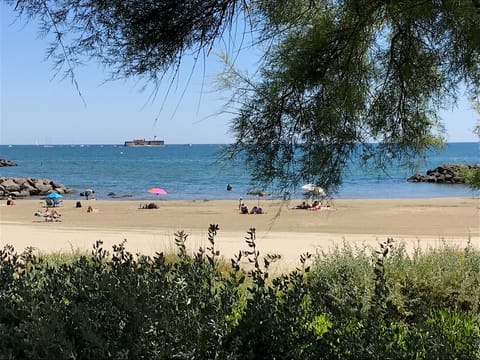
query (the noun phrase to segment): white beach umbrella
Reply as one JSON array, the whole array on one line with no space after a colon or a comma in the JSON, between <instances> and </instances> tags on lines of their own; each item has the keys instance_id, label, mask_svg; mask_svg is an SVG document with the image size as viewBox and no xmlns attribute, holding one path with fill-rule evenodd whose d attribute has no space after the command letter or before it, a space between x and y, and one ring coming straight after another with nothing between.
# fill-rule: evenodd
<instances>
[{"instance_id":1,"label":"white beach umbrella","mask_svg":"<svg viewBox=\"0 0 480 360\"><path fill-rule=\"evenodd\" d=\"M310 197L318 198L320 196L325 196L325 191L320 187L310 183L303 186L302 185L302 189L306 192L306 196L307 195Z\"/></svg>"},{"instance_id":2,"label":"white beach umbrella","mask_svg":"<svg viewBox=\"0 0 480 360\"><path fill-rule=\"evenodd\" d=\"M315 187L315 185L310 183L308 184L306 184L302 186L302 189L305 191L309 192L314 191Z\"/></svg>"}]
</instances>

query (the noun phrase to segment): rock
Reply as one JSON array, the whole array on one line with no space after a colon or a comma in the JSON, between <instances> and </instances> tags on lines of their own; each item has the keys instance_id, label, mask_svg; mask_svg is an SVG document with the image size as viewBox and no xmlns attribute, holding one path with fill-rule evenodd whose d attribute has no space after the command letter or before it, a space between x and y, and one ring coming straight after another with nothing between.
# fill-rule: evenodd
<instances>
[{"instance_id":1,"label":"rock","mask_svg":"<svg viewBox=\"0 0 480 360\"><path fill-rule=\"evenodd\" d=\"M53 191L54 191L60 194L65 194L73 192L62 184L48 179L24 178L10 178L0 177L0 198L4 198L10 195L16 197L40 196L45 195Z\"/></svg>"},{"instance_id":2,"label":"rock","mask_svg":"<svg viewBox=\"0 0 480 360\"><path fill-rule=\"evenodd\" d=\"M18 197L27 197L31 195L30 191L27 189L23 189L15 196Z\"/></svg>"},{"instance_id":3,"label":"rock","mask_svg":"<svg viewBox=\"0 0 480 360\"><path fill-rule=\"evenodd\" d=\"M53 188L52 186L48 184L44 184L43 182L37 182L39 183L35 183L35 188L37 188L40 192L42 194L48 194Z\"/></svg>"},{"instance_id":4,"label":"rock","mask_svg":"<svg viewBox=\"0 0 480 360\"><path fill-rule=\"evenodd\" d=\"M422 175L418 173L416 173L416 174L407 179L407 181L412 182L418 182L422 181Z\"/></svg>"},{"instance_id":5,"label":"rock","mask_svg":"<svg viewBox=\"0 0 480 360\"><path fill-rule=\"evenodd\" d=\"M63 186L63 185L59 183L54 181L50 181L50 185L51 184L53 188L62 188Z\"/></svg>"},{"instance_id":6,"label":"rock","mask_svg":"<svg viewBox=\"0 0 480 360\"><path fill-rule=\"evenodd\" d=\"M1 159L0 157L0 167L9 166L17 166L17 164L11 161L6 159Z\"/></svg>"},{"instance_id":7,"label":"rock","mask_svg":"<svg viewBox=\"0 0 480 360\"><path fill-rule=\"evenodd\" d=\"M120 198L131 197L134 195L130 194L127 194L119 195L113 192L110 192L106 195L113 198Z\"/></svg>"},{"instance_id":8,"label":"rock","mask_svg":"<svg viewBox=\"0 0 480 360\"><path fill-rule=\"evenodd\" d=\"M8 192L13 192L20 191L21 188L19 184L16 183L14 179L7 179L1 184L4 189Z\"/></svg>"},{"instance_id":9,"label":"rock","mask_svg":"<svg viewBox=\"0 0 480 360\"><path fill-rule=\"evenodd\" d=\"M472 164L445 164L433 169L428 169L424 175L418 173L414 175L407 179L408 182L426 182L433 183L456 184L465 184L465 179L463 173L467 170L474 170L480 168L480 165Z\"/></svg>"},{"instance_id":10,"label":"rock","mask_svg":"<svg viewBox=\"0 0 480 360\"><path fill-rule=\"evenodd\" d=\"M28 183L24 183L22 187L23 187L23 190L28 191L29 195L39 194L39 190L37 189L29 183L27 182Z\"/></svg>"}]
</instances>

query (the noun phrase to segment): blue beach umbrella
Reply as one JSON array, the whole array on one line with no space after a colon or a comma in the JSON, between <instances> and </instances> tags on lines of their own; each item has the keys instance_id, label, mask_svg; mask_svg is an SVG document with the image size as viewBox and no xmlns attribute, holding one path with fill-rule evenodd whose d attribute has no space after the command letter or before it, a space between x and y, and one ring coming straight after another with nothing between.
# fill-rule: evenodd
<instances>
[{"instance_id":1,"label":"blue beach umbrella","mask_svg":"<svg viewBox=\"0 0 480 360\"><path fill-rule=\"evenodd\" d=\"M62 195L59 194L55 192L53 192L49 194L45 197L53 199L58 198L62 198Z\"/></svg>"}]
</instances>

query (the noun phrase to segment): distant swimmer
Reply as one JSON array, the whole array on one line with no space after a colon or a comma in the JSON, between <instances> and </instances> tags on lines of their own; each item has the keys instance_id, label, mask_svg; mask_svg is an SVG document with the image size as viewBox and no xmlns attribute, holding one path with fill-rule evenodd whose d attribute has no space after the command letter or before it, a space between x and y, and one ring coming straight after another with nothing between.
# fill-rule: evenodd
<instances>
[{"instance_id":1,"label":"distant swimmer","mask_svg":"<svg viewBox=\"0 0 480 360\"><path fill-rule=\"evenodd\" d=\"M231 191L232 189L232 187L229 183L226 188L228 190L226 191Z\"/></svg>"}]
</instances>

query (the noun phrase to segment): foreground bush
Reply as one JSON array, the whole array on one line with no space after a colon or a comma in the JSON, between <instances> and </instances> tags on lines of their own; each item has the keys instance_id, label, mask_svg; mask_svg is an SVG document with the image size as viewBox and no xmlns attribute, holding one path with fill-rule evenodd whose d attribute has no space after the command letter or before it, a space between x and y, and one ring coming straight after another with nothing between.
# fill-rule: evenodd
<instances>
[{"instance_id":1,"label":"foreground bush","mask_svg":"<svg viewBox=\"0 0 480 360\"><path fill-rule=\"evenodd\" d=\"M446 248L408 256L402 245L395 247L390 239L371 255L367 248L353 249L348 246L315 256L302 255L298 269L272 277L268 267L279 257L272 255L261 258L255 242L255 230L251 228L246 239L248 250L239 252L229 266L221 259L214 242L219 226L211 225L209 229L210 246L191 255L186 250L187 233L176 233L177 254L173 260L158 252L154 257L134 256L126 251L123 243L113 247L111 254L102 248L102 242L96 242L91 255L77 254L69 259L54 260L50 257L37 256L31 248L18 255L10 245L0 251L0 358L17 359L271 359L480 359L480 252L470 247L461 250ZM239 266L245 258L252 266Z\"/></svg>"}]
</instances>

